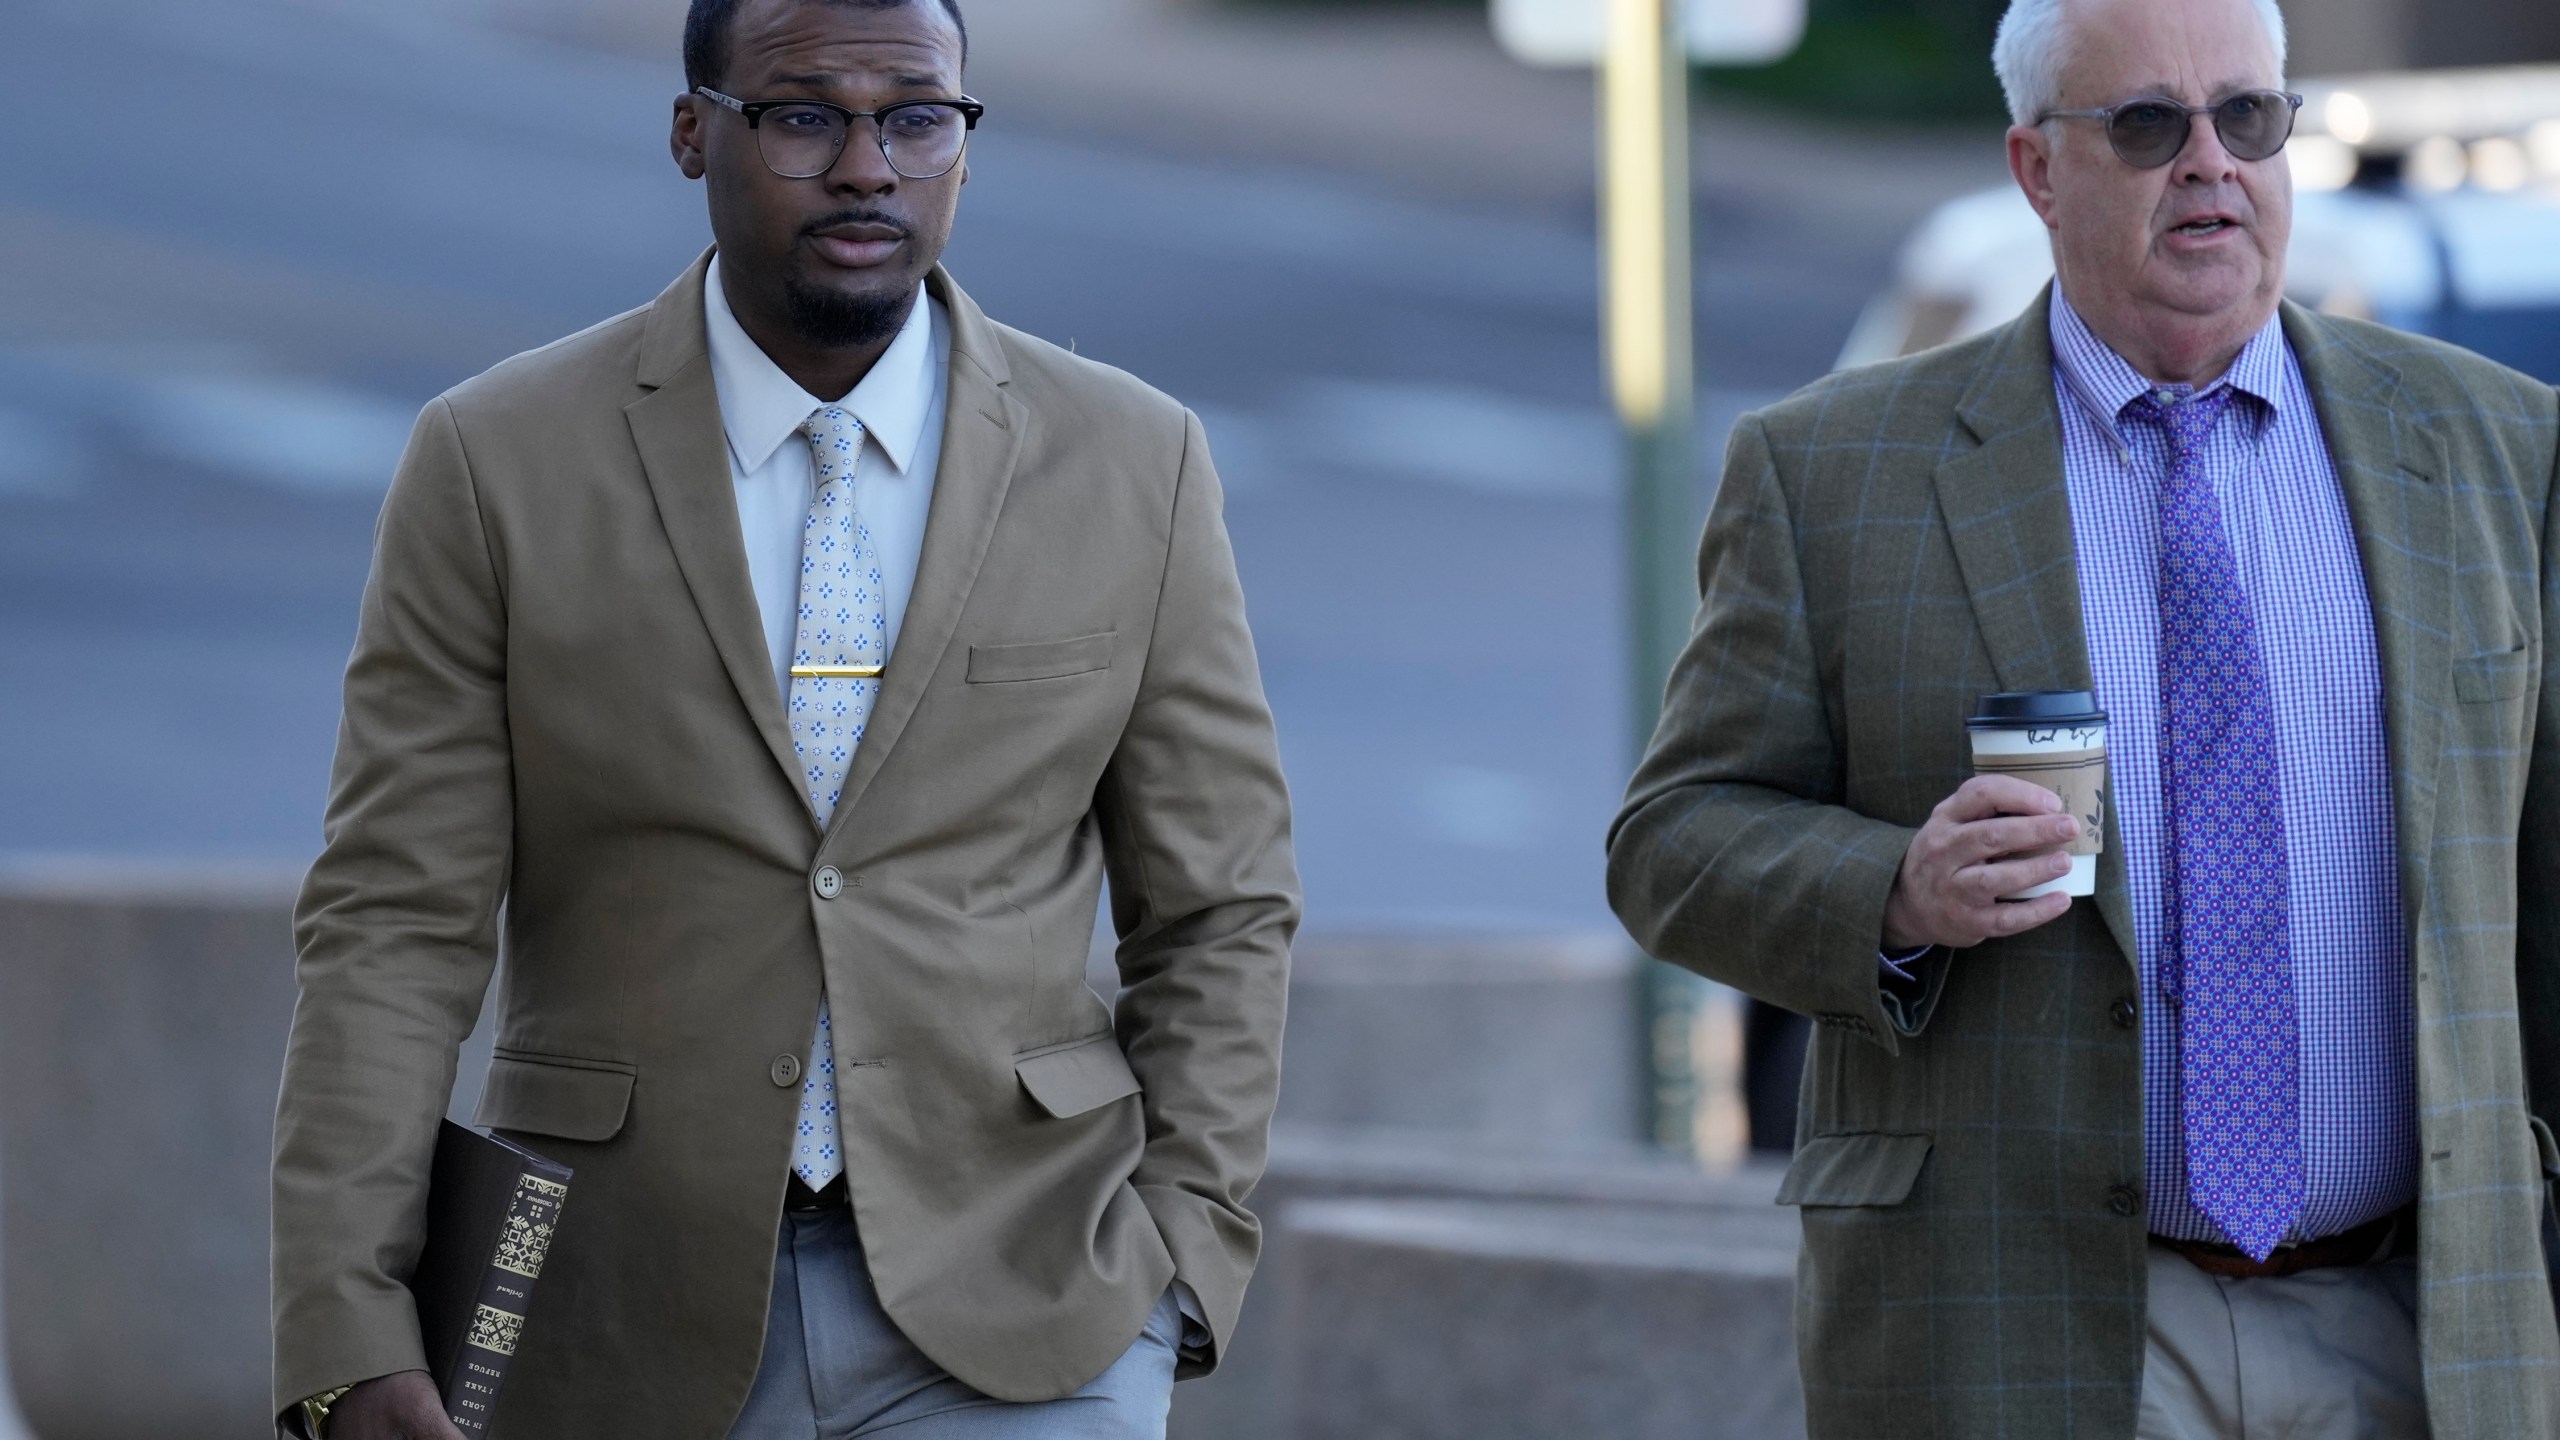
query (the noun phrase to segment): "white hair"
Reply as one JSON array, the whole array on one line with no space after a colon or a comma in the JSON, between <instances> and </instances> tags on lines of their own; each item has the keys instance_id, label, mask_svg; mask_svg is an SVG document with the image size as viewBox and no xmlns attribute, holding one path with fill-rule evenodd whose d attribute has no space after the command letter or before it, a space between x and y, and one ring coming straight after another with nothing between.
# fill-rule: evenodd
<instances>
[{"instance_id":1,"label":"white hair","mask_svg":"<svg viewBox=\"0 0 2560 1440\"><path fill-rule=\"evenodd\" d=\"M2030 124L2060 103L2064 67L2070 55L2066 0L2013 0L1999 25L1991 59L2015 124ZM2271 42L2279 78L2284 70L2288 50L2286 24L2276 0L2251 0Z\"/></svg>"}]
</instances>

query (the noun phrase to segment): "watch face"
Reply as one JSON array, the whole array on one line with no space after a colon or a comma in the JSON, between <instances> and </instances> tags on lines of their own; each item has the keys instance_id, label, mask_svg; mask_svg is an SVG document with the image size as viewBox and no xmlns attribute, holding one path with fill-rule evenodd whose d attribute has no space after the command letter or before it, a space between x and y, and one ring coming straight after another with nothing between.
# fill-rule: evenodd
<instances>
[{"instance_id":1,"label":"watch face","mask_svg":"<svg viewBox=\"0 0 2560 1440\"><path fill-rule=\"evenodd\" d=\"M325 1394L304 1399L299 1406L302 1433L306 1440L321 1440L333 1405L339 1399L344 1397L352 1387L343 1387Z\"/></svg>"}]
</instances>

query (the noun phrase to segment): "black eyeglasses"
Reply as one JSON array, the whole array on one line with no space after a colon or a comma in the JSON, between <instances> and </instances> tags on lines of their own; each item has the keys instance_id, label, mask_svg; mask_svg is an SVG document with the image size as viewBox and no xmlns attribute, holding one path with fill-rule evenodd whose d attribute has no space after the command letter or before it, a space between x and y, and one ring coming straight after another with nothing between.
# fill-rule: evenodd
<instances>
[{"instance_id":1,"label":"black eyeglasses","mask_svg":"<svg viewBox=\"0 0 2560 1440\"><path fill-rule=\"evenodd\" d=\"M2104 120L2111 145L2121 159L2138 168L2156 168L2170 163L2185 148L2195 116L2209 114L2223 146L2233 156L2244 161L2264 160L2281 150L2290 137L2303 95L2271 90L2243 91L2209 106L2190 106L2162 97L2137 98L2109 108L2047 111L2037 119L2071 118Z\"/></svg>"},{"instance_id":2,"label":"black eyeglasses","mask_svg":"<svg viewBox=\"0 0 2560 1440\"><path fill-rule=\"evenodd\" d=\"M835 165L857 120L873 119L883 157L895 172L906 179L927 180L947 175L960 161L969 135L984 113L984 106L973 99L903 101L866 113L825 102L804 100L743 101L700 85L695 92L740 114L756 134L761 156L772 173L796 180L825 174Z\"/></svg>"}]
</instances>

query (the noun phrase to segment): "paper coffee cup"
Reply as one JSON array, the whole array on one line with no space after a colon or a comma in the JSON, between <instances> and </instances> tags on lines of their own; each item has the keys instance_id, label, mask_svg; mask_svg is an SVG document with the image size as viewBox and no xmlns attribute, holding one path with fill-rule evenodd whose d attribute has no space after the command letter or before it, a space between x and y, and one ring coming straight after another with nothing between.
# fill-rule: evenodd
<instances>
[{"instance_id":1,"label":"paper coffee cup","mask_svg":"<svg viewBox=\"0 0 2560 1440\"><path fill-rule=\"evenodd\" d=\"M1967 723L1976 774L2009 774L2056 792L2063 799L2065 812L2080 820L2081 835L2066 848L2072 865L2067 875L2002 899L2022 900L2053 893L2084 897L2095 893L2097 859L2103 848L2107 788L2106 717L2089 691L2036 691L1985 695Z\"/></svg>"}]
</instances>

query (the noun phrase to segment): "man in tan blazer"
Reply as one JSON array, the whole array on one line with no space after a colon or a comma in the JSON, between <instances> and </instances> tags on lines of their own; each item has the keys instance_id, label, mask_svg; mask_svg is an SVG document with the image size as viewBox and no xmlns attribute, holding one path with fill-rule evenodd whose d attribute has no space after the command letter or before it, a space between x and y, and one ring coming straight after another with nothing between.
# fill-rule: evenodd
<instances>
[{"instance_id":1,"label":"man in tan blazer","mask_svg":"<svg viewBox=\"0 0 2560 1440\"><path fill-rule=\"evenodd\" d=\"M275 1404L327 1398L326 1434L358 1440L453 1435L428 1381L410 1295L435 1131L504 939L495 1056L477 1119L577 1172L492 1432L507 1437L1113 1436L1160 1435L1173 1376L1206 1373L1230 1338L1260 1234L1244 1202L1264 1163L1297 898L1286 797L1204 436L1182 407L1127 376L991 322L940 268L978 107L960 91L963 33L948 0L697 0L671 143L684 173L707 181L716 248L649 305L469 380L427 407L386 504L350 672L326 838L299 907L300 991L280 1108L274 1176ZM1117 1009L1086 987L1085 956L1105 875L1120 943Z\"/></svg>"},{"instance_id":2,"label":"man in tan blazer","mask_svg":"<svg viewBox=\"0 0 2560 1440\"><path fill-rule=\"evenodd\" d=\"M1700 619L1610 842L1612 902L1649 950L1816 1019L1796 1155L1781 1197L1804 1208L1797 1335L1814 1437L2508 1437L2560 1435L2560 1347L2547 1271L2549 1127L2560 1097L2560 676L2545 651L2560 613L2560 407L2551 388L2452 347L2280 303L2290 211L2281 19L2265 0L2015 0L1999 41L2013 173L2053 233L2058 284L2015 322L1970 341L1833 377L1739 424L1702 549ZM2047 789L1972 771L1966 720L1991 692L2092 691L2109 714L2110 800L2093 896L2001 900L2066 877L2080 824Z\"/></svg>"}]
</instances>

